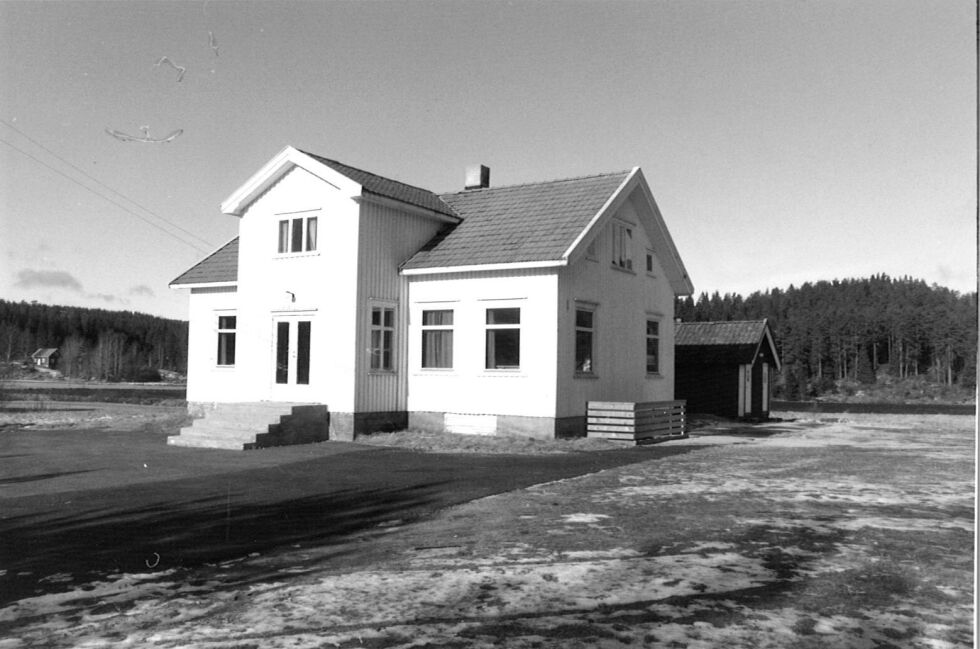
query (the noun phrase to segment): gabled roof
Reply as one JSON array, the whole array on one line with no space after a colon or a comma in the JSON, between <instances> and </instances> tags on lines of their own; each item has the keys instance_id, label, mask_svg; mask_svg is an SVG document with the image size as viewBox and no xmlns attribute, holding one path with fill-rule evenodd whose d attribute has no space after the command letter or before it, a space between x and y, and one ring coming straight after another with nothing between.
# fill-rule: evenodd
<instances>
[{"instance_id":1,"label":"gabled roof","mask_svg":"<svg viewBox=\"0 0 980 649\"><path fill-rule=\"evenodd\" d=\"M611 198L630 176L631 170L612 173L545 182L472 190L440 195L441 199L464 219L461 223L442 233L403 265L403 270L552 261L560 260Z\"/></svg>"},{"instance_id":2,"label":"gabled roof","mask_svg":"<svg viewBox=\"0 0 980 649\"><path fill-rule=\"evenodd\" d=\"M32 358L47 358L54 354L58 352L58 348L40 348L31 355Z\"/></svg>"},{"instance_id":3,"label":"gabled roof","mask_svg":"<svg viewBox=\"0 0 980 649\"><path fill-rule=\"evenodd\" d=\"M767 320L697 322L675 323L675 347L677 355L677 362L694 363L751 363L762 344L769 344L778 370L780 362Z\"/></svg>"},{"instance_id":4,"label":"gabled roof","mask_svg":"<svg viewBox=\"0 0 980 649\"><path fill-rule=\"evenodd\" d=\"M453 217L458 217L451 207L437 195L427 190L383 177L304 151L303 153L361 185L364 191L412 205L425 208L438 213Z\"/></svg>"},{"instance_id":5,"label":"gabled roof","mask_svg":"<svg viewBox=\"0 0 980 649\"><path fill-rule=\"evenodd\" d=\"M233 284L237 282L239 238L235 237L201 261L186 271L170 283L171 287L179 286L187 289L190 285L213 284Z\"/></svg>"}]
</instances>

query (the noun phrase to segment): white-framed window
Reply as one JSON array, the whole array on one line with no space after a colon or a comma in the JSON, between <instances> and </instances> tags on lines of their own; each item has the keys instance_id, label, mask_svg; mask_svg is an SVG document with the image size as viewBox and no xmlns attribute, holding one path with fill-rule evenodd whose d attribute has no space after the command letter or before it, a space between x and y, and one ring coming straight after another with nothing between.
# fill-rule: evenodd
<instances>
[{"instance_id":1,"label":"white-framed window","mask_svg":"<svg viewBox=\"0 0 980 649\"><path fill-rule=\"evenodd\" d=\"M292 218L278 220L278 253L285 254L317 251L317 228L318 220L316 216L301 216Z\"/></svg>"},{"instance_id":2,"label":"white-framed window","mask_svg":"<svg viewBox=\"0 0 980 649\"><path fill-rule=\"evenodd\" d=\"M645 337L646 347L646 373L649 375L660 373L660 323L658 319L648 316L646 322L646 333Z\"/></svg>"},{"instance_id":3,"label":"white-framed window","mask_svg":"<svg viewBox=\"0 0 980 649\"><path fill-rule=\"evenodd\" d=\"M633 237L632 226L615 220L612 225L612 264L616 267L628 270L633 270Z\"/></svg>"},{"instance_id":4,"label":"white-framed window","mask_svg":"<svg viewBox=\"0 0 980 649\"><path fill-rule=\"evenodd\" d=\"M380 371L394 371L395 318L395 308L388 306L371 306L370 335L370 369Z\"/></svg>"},{"instance_id":5,"label":"white-framed window","mask_svg":"<svg viewBox=\"0 0 980 649\"><path fill-rule=\"evenodd\" d=\"M575 373L593 375L595 371L596 313L595 306L577 305L575 311Z\"/></svg>"},{"instance_id":6,"label":"white-framed window","mask_svg":"<svg viewBox=\"0 0 980 649\"><path fill-rule=\"evenodd\" d=\"M237 323L237 316L233 315L217 315L217 345L216 364L219 366L235 366Z\"/></svg>"},{"instance_id":7,"label":"white-framed window","mask_svg":"<svg viewBox=\"0 0 980 649\"><path fill-rule=\"evenodd\" d=\"M647 248L645 258L645 269L647 274L651 276L655 274L655 254L653 250Z\"/></svg>"},{"instance_id":8,"label":"white-framed window","mask_svg":"<svg viewBox=\"0 0 980 649\"><path fill-rule=\"evenodd\" d=\"M454 311L450 309L422 310L421 336L421 367L427 369L448 369L453 367L453 331Z\"/></svg>"},{"instance_id":9,"label":"white-framed window","mask_svg":"<svg viewBox=\"0 0 980 649\"><path fill-rule=\"evenodd\" d=\"M507 307L503 308L486 308L486 369L520 369L520 327L521 309L517 307Z\"/></svg>"}]
</instances>

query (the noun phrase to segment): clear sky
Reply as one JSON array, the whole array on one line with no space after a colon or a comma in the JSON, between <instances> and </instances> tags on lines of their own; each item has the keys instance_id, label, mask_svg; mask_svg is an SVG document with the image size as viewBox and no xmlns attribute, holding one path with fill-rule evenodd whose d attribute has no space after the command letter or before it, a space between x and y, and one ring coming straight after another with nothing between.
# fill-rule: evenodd
<instances>
[{"instance_id":1,"label":"clear sky","mask_svg":"<svg viewBox=\"0 0 980 649\"><path fill-rule=\"evenodd\" d=\"M170 280L237 233L237 217L222 215L218 204L287 144L437 192L461 189L466 164L486 163L494 186L642 167L697 291L749 292L811 281L875 274L908 275L962 291L976 290L977 91L976 4L958 0L769 0L262 2L0 2L0 298L140 311L186 319L187 294L167 289ZM183 130L170 144L123 142L107 134L106 128L142 137L158 138Z\"/></svg>"}]
</instances>

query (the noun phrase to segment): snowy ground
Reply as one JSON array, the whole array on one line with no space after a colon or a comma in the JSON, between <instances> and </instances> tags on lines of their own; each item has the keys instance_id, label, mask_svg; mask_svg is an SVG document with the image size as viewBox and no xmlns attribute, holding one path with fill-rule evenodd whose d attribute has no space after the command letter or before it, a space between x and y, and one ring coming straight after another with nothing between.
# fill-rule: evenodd
<instances>
[{"instance_id":1,"label":"snowy ground","mask_svg":"<svg viewBox=\"0 0 980 649\"><path fill-rule=\"evenodd\" d=\"M63 593L24 599L0 610L0 649L31 647L483 647L854 647L972 647L974 511L974 420L968 416L846 416L772 426L772 436L726 435L722 428L675 443L701 446L698 451L502 494L446 510L432 520L380 530L352 541L336 561L307 547L245 558L191 573L147 570L142 574L122 574ZM273 564L284 577L271 580L250 578ZM70 581L71 575L51 575L46 579Z\"/></svg>"}]
</instances>

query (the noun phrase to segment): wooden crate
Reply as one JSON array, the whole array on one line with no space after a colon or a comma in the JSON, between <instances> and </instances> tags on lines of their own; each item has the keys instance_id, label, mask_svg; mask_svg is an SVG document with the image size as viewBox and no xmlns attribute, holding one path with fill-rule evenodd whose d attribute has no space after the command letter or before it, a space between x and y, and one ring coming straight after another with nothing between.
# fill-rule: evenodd
<instances>
[{"instance_id":1,"label":"wooden crate","mask_svg":"<svg viewBox=\"0 0 980 649\"><path fill-rule=\"evenodd\" d=\"M606 402L590 401L587 405L587 436L643 444L687 437L686 430L685 400L654 402Z\"/></svg>"}]
</instances>

